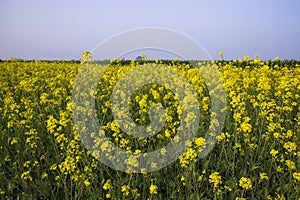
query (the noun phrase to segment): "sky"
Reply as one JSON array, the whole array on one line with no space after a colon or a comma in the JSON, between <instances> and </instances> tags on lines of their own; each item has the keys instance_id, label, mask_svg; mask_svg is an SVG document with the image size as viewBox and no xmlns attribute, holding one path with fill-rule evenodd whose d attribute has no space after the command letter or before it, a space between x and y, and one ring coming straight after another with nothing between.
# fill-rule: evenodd
<instances>
[{"instance_id":1,"label":"sky","mask_svg":"<svg viewBox=\"0 0 300 200\"><path fill-rule=\"evenodd\" d=\"M23 59L44 59L48 60L59 59L80 59L83 51L92 51L100 43L114 35L137 28L148 27L159 27L177 31L195 40L198 44L202 45L213 59L220 59L219 51L224 51L224 59L234 59L243 58L244 55L249 55L252 59L256 55L265 60L278 56L282 59L300 59L300 0L253 0L249 1L233 0L199 0L173 1L165 0L139 1L129 0L125 1L107 0L68 0L64 1L53 0L49 1L31 0L1 0L0 5L0 59L18 58Z\"/></svg>"}]
</instances>

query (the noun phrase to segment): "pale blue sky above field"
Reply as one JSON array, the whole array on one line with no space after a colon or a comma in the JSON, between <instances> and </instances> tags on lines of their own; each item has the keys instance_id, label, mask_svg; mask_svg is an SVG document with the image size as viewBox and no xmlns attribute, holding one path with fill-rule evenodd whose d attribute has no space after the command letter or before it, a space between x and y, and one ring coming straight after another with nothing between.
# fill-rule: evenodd
<instances>
[{"instance_id":1,"label":"pale blue sky above field","mask_svg":"<svg viewBox=\"0 0 300 200\"><path fill-rule=\"evenodd\" d=\"M224 59L236 59L248 54L253 58L256 53L263 59L272 59L276 56L289 59L300 59L300 0L256 0L248 1L232 0L226 1L216 0L206 1L202 0L172 1L165 0L141 1L105 1L101 0L85 1L74 0L60 1L54 0L50 1L30 0L8 0L0 2L0 59L9 59L13 57L27 59L80 59L82 52L92 50L95 46L111 36L127 30L143 27L161 27L176 30L192 38L204 47L213 59L220 59L219 51L225 51Z\"/></svg>"}]
</instances>

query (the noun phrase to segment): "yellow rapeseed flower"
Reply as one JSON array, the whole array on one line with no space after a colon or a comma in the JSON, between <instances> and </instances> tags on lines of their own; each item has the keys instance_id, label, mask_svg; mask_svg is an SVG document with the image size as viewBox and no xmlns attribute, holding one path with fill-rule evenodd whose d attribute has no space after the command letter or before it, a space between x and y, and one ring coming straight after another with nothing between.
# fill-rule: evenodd
<instances>
[{"instance_id":1,"label":"yellow rapeseed flower","mask_svg":"<svg viewBox=\"0 0 300 200\"><path fill-rule=\"evenodd\" d=\"M111 198L111 194L109 193L107 193L106 196L107 199L110 199Z\"/></svg>"},{"instance_id":2,"label":"yellow rapeseed flower","mask_svg":"<svg viewBox=\"0 0 300 200\"><path fill-rule=\"evenodd\" d=\"M30 176L30 171L26 171L22 173L21 178L21 179L26 180L32 181L33 179L31 175Z\"/></svg>"},{"instance_id":3,"label":"yellow rapeseed flower","mask_svg":"<svg viewBox=\"0 0 300 200\"><path fill-rule=\"evenodd\" d=\"M242 188L247 190L252 188L251 178L250 180L250 178L242 177L239 182L239 186L242 187Z\"/></svg>"},{"instance_id":4,"label":"yellow rapeseed flower","mask_svg":"<svg viewBox=\"0 0 300 200\"><path fill-rule=\"evenodd\" d=\"M91 184L90 181L86 180L85 179L84 184L85 186L89 186Z\"/></svg>"},{"instance_id":5,"label":"yellow rapeseed flower","mask_svg":"<svg viewBox=\"0 0 300 200\"><path fill-rule=\"evenodd\" d=\"M270 151L270 154L274 157L276 157L279 152L277 150L273 149Z\"/></svg>"},{"instance_id":6,"label":"yellow rapeseed flower","mask_svg":"<svg viewBox=\"0 0 300 200\"><path fill-rule=\"evenodd\" d=\"M203 147L203 144L204 146L206 141L205 138L200 137L197 137L194 139L194 143L195 143L197 147Z\"/></svg>"},{"instance_id":7,"label":"yellow rapeseed flower","mask_svg":"<svg viewBox=\"0 0 300 200\"><path fill-rule=\"evenodd\" d=\"M214 184L214 188L218 187L218 185L222 184L221 176L220 176L219 172L213 172L209 177L209 182Z\"/></svg>"},{"instance_id":8,"label":"yellow rapeseed flower","mask_svg":"<svg viewBox=\"0 0 300 200\"><path fill-rule=\"evenodd\" d=\"M286 160L285 163L289 170L293 170L296 169L296 166L294 161L290 160Z\"/></svg>"},{"instance_id":9,"label":"yellow rapeseed flower","mask_svg":"<svg viewBox=\"0 0 300 200\"><path fill-rule=\"evenodd\" d=\"M126 196L128 196L130 192L130 186L128 185L123 185L121 188L121 192Z\"/></svg>"},{"instance_id":10,"label":"yellow rapeseed flower","mask_svg":"<svg viewBox=\"0 0 300 200\"><path fill-rule=\"evenodd\" d=\"M280 61L280 57L278 56L277 56L273 59L276 61Z\"/></svg>"},{"instance_id":11,"label":"yellow rapeseed flower","mask_svg":"<svg viewBox=\"0 0 300 200\"><path fill-rule=\"evenodd\" d=\"M260 179L263 180L265 179L266 180L270 179L269 178L266 173L260 173Z\"/></svg>"},{"instance_id":12,"label":"yellow rapeseed flower","mask_svg":"<svg viewBox=\"0 0 300 200\"><path fill-rule=\"evenodd\" d=\"M294 172L293 174L293 178L298 181L300 181L300 172Z\"/></svg>"},{"instance_id":13,"label":"yellow rapeseed flower","mask_svg":"<svg viewBox=\"0 0 300 200\"><path fill-rule=\"evenodd\" d=\"M294 142L287 142L284 144L284 148L289 152L295 151L297 147L297 144Z\"/></svg>"},{"instance_id":14,"label":"yellow rapeseed flower","mask_svg":"<svg viewBox=\"0 0 300 200\"><path fill-rule=\"evenodd\" d=\"M157 189L159 188L155 185L151 184L149 188L149 194L154 195L158 194Z\"/></svg>"},{"instance_id":15,"label":"yellow rapeseed flower","mask_svg":"<svg viewBox=\"0 0 300 200\"><path fill-rule=\"evenodd\" d=\"M110 190L112 188L111 179L108 179L105 183L102 188L105 190Z\"/></svg>"}]
</instances>

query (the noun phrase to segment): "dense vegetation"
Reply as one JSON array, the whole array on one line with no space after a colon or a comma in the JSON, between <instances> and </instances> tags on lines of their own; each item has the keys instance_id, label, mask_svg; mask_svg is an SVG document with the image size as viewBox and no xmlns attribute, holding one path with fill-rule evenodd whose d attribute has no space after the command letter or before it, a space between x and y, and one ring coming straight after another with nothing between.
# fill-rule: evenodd
<instances>
[{"instance_id":1,"label":"dense vegetation","mask_svg":"<svg viewBox=\"0 0 300 200\"><path fill-rule=\"evenodd\" d=\"M133 94L130 111L136 123L143 125L149 123L148 108L154 102L161 101L170 111L167 126L156 135L146 140L137 140L128 136L115 124L109 105L109 96L117 82L127 71L150 63L154 66L158 64L164 64L176 70L189 80L197 93L201 117L197 138L188 145L188 150L180 156L178 160L165 168L150 173L127 173L115 170L99 162L86 148L80 139L73 120L72 93L76 76L81 65L79 61L23 61L13 60L0 62L0 193L0 199L158 199L300 199L300 61L261 61L257 58L253 60L247 58L243 60L203 62L198 62L199 66L208 64L217 66L222 76L227 96L227 111L225 123L221 134L217 136L217 145L204 159L196 156L205 146L205 132L210 121L210 101L206 86L201 77L188 62L172 61L125 61L115 60L111 62L99 83L96 98L99 120L104 131L118 147L137 153L150 151L161 147L176 137L179 116L177 100L168 89L155 84L147 85Z\"/></svg>"}]
</instances>

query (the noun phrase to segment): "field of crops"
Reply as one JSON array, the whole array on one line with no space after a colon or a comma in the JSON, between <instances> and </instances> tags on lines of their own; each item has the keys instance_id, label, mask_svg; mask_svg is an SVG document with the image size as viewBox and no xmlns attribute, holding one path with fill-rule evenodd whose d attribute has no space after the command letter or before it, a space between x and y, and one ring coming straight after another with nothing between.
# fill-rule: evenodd
<instances>
[{"instance_id":1,"label":"field of crops","mask_svg":"<svg viewBox=\"0 0 300 200\"><path fill-rule=\"evenodd\" d=\"M224 126L215 146L209 154L201 159L196 155L206 147L205 133L210 123L210 97L205 83L195 68L187 63L176 61L165 62L153 61L152 66L162 63L182 74L195 89L201 113L197 134L194 140L187 144L187 150L173 163L161 169L152 172L132 173L115 170L99 162L86 147L81 140L74 122L72 95L75 79L81 66L80 62L69 62L23 61L13 60L0 62L0 199L238 199L300 199L300 61L280 61L278 57L273 61L260 61L258 57L251 61L247 55L244 60L224 61L214 61L209 64L218 67L224 82L227 110ZM149 108L154 103L161 102L167 111L166 123L162 130L151 138L141 139L128 135L119 128L114 120L110 106L110 96L119 79L130 70L144 65L135 61L124 62L116 60L109 65L99 81L95 99L99 120L102 130L117 147L136 154L153 151L161 148L169 142L177 139L176 134L179 128L180 111L177 100L167 88L157 84L146 85L133 94L129 107L133 121L141 126L150 123ZM127 163L134 168L138 165L133 159ZM103 144L96 147L106 150ZM157 162L150 166L155 169ZM197 65L204 65L201 61Z\"/></svg>"}]
</instances>

